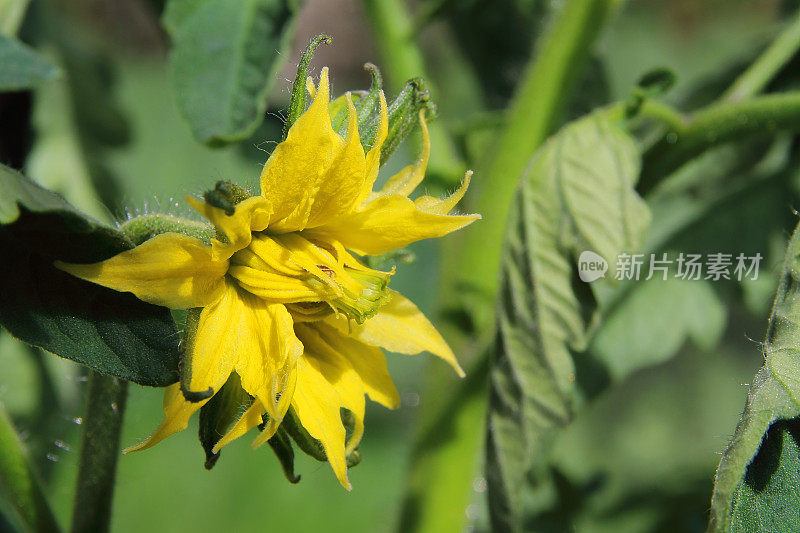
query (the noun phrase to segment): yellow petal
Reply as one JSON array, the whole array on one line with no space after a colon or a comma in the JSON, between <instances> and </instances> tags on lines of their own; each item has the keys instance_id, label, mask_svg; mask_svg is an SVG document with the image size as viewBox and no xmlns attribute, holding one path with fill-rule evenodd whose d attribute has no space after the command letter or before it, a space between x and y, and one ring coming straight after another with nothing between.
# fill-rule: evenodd
<instances>
[{"instance_id":1,"label":"yellow petal","mask_svg":"<svg viewBox=\"0 0 800 533\"><path fill-rule=\"evenodd\" d=\"M327 319L326 323L333 326L341 332L369 345L382 347L392 352L407 354L416 354L422 351L427 351L438 356L450 364L461 377L465 375L449 346L431 323L419 310L415 304L398 293L390 290L390 297L377 314L361 325L349 323L344 319L337 317Z\"/></svg>"},{"instance_id":2,"label":"yellow petal","mask_svg":"<svg viewBox=\"0 0 800 533\"><path fill-rule=\"evenodd\" d=\"M256 397L273 419L279 422L285 413L279 413L279 398L284 398L289 380L297 360L303 354L303 346L295 335L291 316L283 304L269 304L257 297L243 292L241 296L244 306L244 311L239 319L235 336L231 340L237 347L237 357L235 369L241 380L242 387L252 396ZM287 409L289 402L284 402Z\"/></svg>"},{"instance_id":3,"label":"yellow petal","mask_svg":"<svg viewBox=\"0 0 800 533\"><path fill-rule=\"evenodd\" d=\"M231 283L226 283L223 295L218 301L204 308L200 314L196 332L190 337L182 370L181 382L185 391L200 394L207 392L216 393L227 380L233 369L240 351L239 339L242 335L240 324L248 309L236 286Z\"/></svg>"},{"instance_id":4,"label":"yellow petal","mask_svg":"<svg viewBox=\"0 0 800 533\"><path fill-rule=\"evenodd\" d=\"M397 408L399 404L399 395L388 371L385 355L381 349L361 342L341 331L336 327L322 321L314 323L314 327L325 341L337 352L345 357L359 376L365 391L372 400L391 409Z\"/></svg>"},{"instance_id":5,"label":"yellow petal","mask_svg":"<svg viewBox=\"0 0 800 533\"><path fill-rule=\"evenodd\" d=\"M414 202L417 208L421 211L433 214L446 215L454 208L463 197L469 185L472 174L472 171L467 171L459 188L449 197L444 199L440 199L429 196L424 196L417 198Z\"/></svg>"},{"instance_id":6,"label":"yellow petal","mask_svg":"<svg viewBox=\"0 0 800 533\"><path fill-rule=\"evenodd\" d=\"M430 138L425 118L425 110L421 109L419 113L419 119L422 136L422 150L419 158L414 164L407 166L395 175L390 178L382 189L373 195L372 199L376 198L380 196L393 195L407 196L413 192L416 187L420 184L424 177L430 154Z\"/></svg>"},{"instance_id":7,"label":"yellow petal","mask_svg":"<svg viewBox=\"0 0 800 533\"><path fill-rule=\"evenodd\" d=\"M347 478L345 443L346 432L341 419L339 403L339 395L316 366L304 357L298 360L297 369L298 374L297 385L292 401L292 405L301 423L310 435L321 442L325 450L329 463L340 482L348 491L352 488Z\"/></svg>"},{"instance_id":8,"label":"yellow petal","mask_svg":"<svg viewBox=\"0 0 800 533\"><path fill-rule=\"evenodd\" d=\"M291 404L296 389L297 377L296 364L290 373L288 383L284 392L279 400L277 409L279 417L269 417L265 427L251 445L254 449L264 444L275 434Z\"/></svg>"},{"instance_id":9,"label":"yellow petal","mask_svg":"<svg viewBox=\"0 0 800 533\"><path fill-rule=\"evenodd\" d=\"M272 210L268 201L262 196L251 197L237 204L233 215L228 215L224 210L192 197L188 196L186 200L191 206L212 222L217 229L225 236L227 243L216 239L212 239L212 246L215 259L222 260L228 259L233 253L246 247L250 244L253 232L262 231L268 227Z\"/></svg>"},{"instance_id":10,"label":"yellow petal","mask_svg":"<svg viewBox=\"0 0 800 533\"><path fill-rule=\"evenodd\" d=\"M389 252L423 239L440 237L462 228L479 219L480 215L453 216L428 213L419 210L411 200L403 196L391 195L380 197L365 205L358 211L335 220L321 227L305 231L304 235L311 239L338 240L346 247L362 255L377 255Z\"/></svg>"},{"instance_id":11,"label":"yellow petal","mask_svg":"<svg viewBox=\"0 0 800 533\"><path fill-rule=\"evenodd\" d=\"M363 435L364 427L365 399L364 400L365 389L359 375L350 361L339 349L346 348L350 346L333 346L316 328L316 324L297 324L297 333L303 342L305 350L305 359L313 366L319 370L338 395L339 399L339 406L349 410L354 416L355 421L353 432L347 443L345 453L350 454L359 443Z\"/></svg>"},{"instance_id":12,"label":"yellow petal","mask_svg":"<svg viewBox=\"0 0 800 533\"><path fill-rule=\"evenodd\" d=\"M164 421L154 433L144 441L136 445L127 448L122 452L125 454L150 448L168 436L186 429L190 418L193 413L200 409L207 400L199 402L189 402L184 398L180 388L180 384L176 383L166 388L164 393L163 408L165 415Z\"/></svg>"},{"instance_id":13,"label":"yellow petal","mask_svg":"<svg viewBox=\"0 0 800 533\"><path fill-rule=\"evenodd\" d=\"M321 73L320 81L313 103L297 120L290 129L286 139L276 147L265 165L261 175L261 185L262 195L270 201L274 210L271 230L283 232L294 231L304 228L308 222L323 178L339 155L346 143L332 128L329 112L329 90L328 71L325 67Z\"/></svg>"},{"instance_id":14,"label":"yellow petal","mask_svg":"<svg viewBox=\"0 0 800 533\"><path fill-rule=\"evenodd\" d=\"M313 80L311 76L306 77L306 89L312 99L315 97L316 93L316 86L314 85Z\"/></svg>"},{"instance_id":15,"label":"yellow petal","mask_svg":"<svg viewBox=\"0 0 800 533\"><path fill-rule=\"evenodd\" d=\"M213 446L212 453L218 453L225 445L242 436L253 428L262 423L262 415L266 412L263 406L259 401L255 400L252 404L220 440Z\"/></svg>"},{"instance_id":16,"label":"yellow petal","mask_svg":"<svg viewBox=\"0 0 800 533\"><path fill-rule=\"evenodd\" d=\"M184 395L182 387L196 393L203 393L210 390L214 394L225 384L233 368L236 347L232 340L237 327L237 322L243 306L238 300L237 288L227 283L223 295L217 302L204 308L200 315L196 332L190 340L187 350L188 361L184 362L181 383L174 384L165 390L164 403L165 418L159 428L145 441L124 451L125 453L147 449L169 436L186 428L191 415L202 407L211 396L203 400L194 402L188 401Z\"/></svg>"},{"instance_id":17,"label":"yellow petal","mask_svg":"<svg viewBox=\"0 0 800 533\"><path fill-rule=\"evenodd\" d=\"M175 234L161 234L130 250L121 253L103 262L85 265L56 262L55 266L78 277L121 292L132 292L140 299L150 303L177 309L206 306L219 298L222 292L224 276L228 266L228 261L213 260L211 249L196 238Z\"/></svg>"},{"instance_id":18,"label":"yellow petal","mask_svg":"<svg viewBox=\"0 0 800 533\"><path fill-rule=\"evenodd\" d=\"M306 227L316 227L330 220L350 212L360 203L359 196L365 185L367 170L365 156L358 131L357 114L349 92L346 96L349 117L347 137L344 145L338 152L327 168L319 177L312 207Z\"/></svg>"}]
</instances>

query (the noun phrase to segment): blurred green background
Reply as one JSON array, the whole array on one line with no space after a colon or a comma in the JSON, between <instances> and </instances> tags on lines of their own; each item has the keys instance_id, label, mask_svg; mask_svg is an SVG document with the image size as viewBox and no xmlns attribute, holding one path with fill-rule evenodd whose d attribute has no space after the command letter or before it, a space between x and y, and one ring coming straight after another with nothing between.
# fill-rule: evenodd
<instances>
[{"instance_id":1,"label":"blurred green background","mask_svg":"<svg viewBox=\"0 0 800 533\"><path fill-rule=\"evenodd\" d=\"M167 65L168 42L158 23L160 4L143 0L54 0L33 3L20 36L64 67L66 76L45 85L32 96L31 152L24 165L24 172L102 219L123 218L131 213L168 211L189 214L183 196L204 190L220 179L255 185L262 165L279 136L296 60L309 38L323 31L332 35L334 44L319 50L313 67L331 66L334 94L369 85L363 62L382 63L360 2L353 0L308 0L302 7L288 60L272 91L268 119L248 141L216 150L197 143L176 108ZM568 523L581 531L703 531L715 467L740 415L748 382L763 362L755 339L763 338L769 294L775 286L768 282L747 309L728 294L721 295L730 307L720 347L709 352L689 346L662 364L632 373L621 385L597 399L558 440L555 465L559 471L583 488L553 520L555 531ZM389 366L403 401L397 412L369 405L366 435L360 448L363 462L351 471L352 493L342 490L327 466L300 455L296 471L303 476L299 485L289 485L269 449L250 450L247 437L227 447L214 471L204 471L195 418L188 429L148 451L120 458L112 530L117 531L394 531L398 526L411 443L427 399L423 391L428 356L389 356ZM749 58L774 34L780 6L776 1L650 0L627 3L601 39L596 53L604 66L609 101L624 98L641 74L656 66L668 66L678 74L678 83L667 100L684 103L699 83L716 76L730 64ZM85 381L82 370L69 362L35 353L4 334L0 336L0 398L27 439L60 519L67 524L71 510ZM490 110L504 107L528 53L533 28L513 23L516 2L474 0L428 24L419 37L428 58L443 123L456 130L468 128L483 111L467 107L477 88L446 76L451 50L441 42L464 28L509 24L509 34L483 40L483 51L463 47L460 53L504 56L502 73L479 72ZM400 266L391 283L434 318L438 312L439 245L422 243L413 247L417 262ZM132 386L122 439L127 446L148 435L161 420L161 391ZM486 529L485 480L475 469L474 502L465 510L465 527ZM415 157L418 140L412 137L381 172L384 178ZM8 106L29 104L4 101L2 130L14 128ZM432 180L427 189L437 192L460 177ZM423 12L425 2L414 2L411 10ZM474 431L482 433L484 420L477 419ZM777 264L762 265L768 274Z\"/></svg>"}]
</instances>

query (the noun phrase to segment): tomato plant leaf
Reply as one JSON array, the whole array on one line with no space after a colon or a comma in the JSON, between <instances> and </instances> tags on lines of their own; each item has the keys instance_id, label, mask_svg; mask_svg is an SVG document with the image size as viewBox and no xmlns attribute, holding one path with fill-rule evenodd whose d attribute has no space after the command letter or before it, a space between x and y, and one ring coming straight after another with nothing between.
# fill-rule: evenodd
<instances>
[{"instance_id":1,"label":"tomato plant leaf","mask_svg":"<svg viewBox=\"0 0 800 533\"><path fill-rule=\"evenodd\" d=\"M612 278L617 255L640 247L650 219L649 210L633 189L639 173L640 151L633 139L609 117L608 112L601 111L567 125L536 152L522 180L507 232L498 309L498 333L490 373L490 394L487 437L487 475L491 518L495 530L521 531L526 512L522 498L528 474L540 464L555 431L569 423L575 414L573 352L585 349L597 307L591 286L577 279L577 262L583 251L593 252L609 263L607 276Z\"/></svg>"},{"instance_id":2,"label":"tomato plant leaf","mask_svg":"<svg viewBox=\"0 0 800 533\"><path fill-rule=\"evenodd\" d=\"M221 145L245 139L261 124L266 108L268 94L283 63L294 27L294 20L299 2L291 0L170 0L166 7L163 22L173 41L171 64L174 87L179 107L198 140L211 145Z\"/></svg>"},{"instance_id":3,"label":"tomato plant leaf","mask_svg":"<svg viewBox=\"0 0 800 533\"><path fill-rule=\"evenodd\" d=\"M795 229L786 252L782 276L775 299L763 348L764 363L749 388L745 408L732 439L721 460L716 474L709 527L711 532L748 531L796 531L800 522L798 512L800 489L798 426L800 422L800 351L798 347L798 331L800 327L800 229Z\"/></svg>"},{"instance_id":4,"label":"tomato plant leaf","mask_svg":"<svg viewBox=\"0 0 800 533\"><path fill-rule=\"evenodd\" d=\"M4 255L0 270L3 297L0 301L0 324L19 339L99 371L144 385L164 386L177 381L179 335L168 309L144 303L131 294L118 292L81 280L53 267L54 260L88 263L105 259L131 247L131 243L122 233L83 214L54 193L42 188L21 174L0 164L0 247Z\"/></svg>"}]
</instances>

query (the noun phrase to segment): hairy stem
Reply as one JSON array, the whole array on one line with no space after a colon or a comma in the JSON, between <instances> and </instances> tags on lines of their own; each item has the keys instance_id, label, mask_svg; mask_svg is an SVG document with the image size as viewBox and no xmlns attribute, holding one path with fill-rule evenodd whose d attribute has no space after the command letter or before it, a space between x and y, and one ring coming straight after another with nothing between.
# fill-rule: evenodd
<instances>
[{"instance_id":1,"label":"hairy stem","mask_svg":"<svg viewBox=\"0 0 800 533\"><path fill-rule=\"evenodd\" d=\"M119 225L119 229L129 237L136 246L157 235L164 233L178 233L195 237L207 243L214 235L214 228L211 224L162 213L152 213L132 218Z\"/></svg>"},{"instance_id":2,"label":"hairy stem","mask_svg":"<svg viewBox=\"0 0 800 533\"><path fill-rule=\"evenodd\" d=\"M102 533L109 531L117 460L120 453L120 436L127 395L128 382L120 379L92 371L89 377L86 413L84 417L82 446L73 512L72 533L93 532Z\"/></svg>"},{"instance_id":3,"label":"hairy stem","mask_svg":"<svg viewBox=\"0 0 800 533\"><path fill-rule=\"evenodd\" d=\"M800 48L800 11L789 24L762 54L745 72L741 74L721 97L721 102L738 102L755 95L762 91L778 72Z\"/></svg>"},{"instance_id":4,"label":"hairy stem","mask_svg":"<svg viewBox=\"0 0 800 533\"><path fill-rule=\"evenodd\" d=\"M60 530L36 477L28 461L22 444L4 407L0 403L0 492L18 514L21 520L31 531L42 532L56 532Z\"/></svg>"},{"instance_id":5,"label":"hairy stem","mask_svg":"<svg viewBox=\"0 0 800 533\"><path fill-rule=\"evenodd\" d=\"M747 136L770 135L782 130L800 130L800 92L789 92L762 96L736 103L721 103L710 106L690 116L683 123L670 118L666 123L669 130L665 137L653 146L644 156L642 175L638 188L642 195L650 191L665 177L693 158L712 147Z\"/></svg>"}]
</instances>

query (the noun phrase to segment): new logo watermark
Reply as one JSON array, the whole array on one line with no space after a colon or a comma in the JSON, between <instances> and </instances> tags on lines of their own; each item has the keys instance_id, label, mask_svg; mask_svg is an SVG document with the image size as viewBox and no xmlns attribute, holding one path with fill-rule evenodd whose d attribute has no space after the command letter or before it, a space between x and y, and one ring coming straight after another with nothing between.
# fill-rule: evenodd
<instances>
[{"instance_id":1,"label":"new logo watermark","mask_svg":"<svg viewBox=\"0 0 800 533\"><path fill-rule=\"evenodd\" d=\"M750 256L741 253L737 255L726 253L690 254L680 253L676 258L669 258L667 253L658 254L631 254L623 253L616 257L614 276L615 280L649 280L656 276L666 281L669 277L691 281L700 280L718 281L723 279L728 280L757 280L761 261L763 257L760 253ZM608 262L597 253L588 250L581 253L578 259L578 272L581 280L588 283L604 278L609 268Z\"/></svg>"},{"instance_id":2,"label":"new logo watermark","mask_svg":"<svg viewBox=\"0 0 800 533\"><path fill-rule=\"evenodd\" d=\"M608 269L608 263L603 257L596 253L591 251L585 251L580 254L578 262L578 270L581 281L589 283L601 278L605 278L605 275Z\"/></svg>"}]
</instances>

